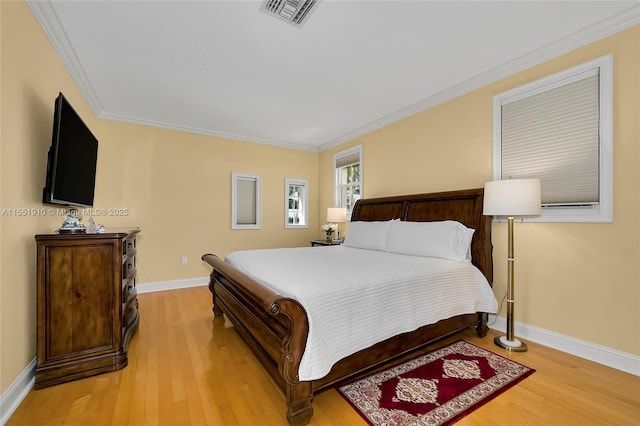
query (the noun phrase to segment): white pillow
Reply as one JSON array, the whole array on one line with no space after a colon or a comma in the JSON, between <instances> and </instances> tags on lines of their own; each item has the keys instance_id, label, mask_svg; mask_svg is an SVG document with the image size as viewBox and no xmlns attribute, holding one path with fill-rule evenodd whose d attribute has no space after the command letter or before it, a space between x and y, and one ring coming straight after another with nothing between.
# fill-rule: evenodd
<instances>
[{"instance_id":1,"label":"white pillow","mask_svg":"<svg viewBox=\"0 0 640 426\"><path fill-rule=\"evenodd\" d=\"M350 223L347 235L346 236L343 245L349 247L366 249L384 251L386 247L388 231L391 221L373 221L369 222L363 221L356 221Z\"/></svg>"},{"instance_id":2,"label":"white pillow","mask_svg":"<svg viewBox=\"0 0 640 426\"><path fill-rule=\"evenodd\" d=\"M455 221L421 222L412 222L398 221L391 224L388 235L386 250L393 253L449 259L461 262L470 260L470 244L475 230L466 227L460 223Z\"/></svg>"}]
</instances>

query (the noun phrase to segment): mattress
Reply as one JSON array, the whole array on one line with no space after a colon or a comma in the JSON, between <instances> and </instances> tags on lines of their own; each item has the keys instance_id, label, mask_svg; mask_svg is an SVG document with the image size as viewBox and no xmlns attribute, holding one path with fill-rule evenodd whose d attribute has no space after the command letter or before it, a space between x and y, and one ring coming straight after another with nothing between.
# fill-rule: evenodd
<instances>
[{"instance_id":1,"label":"mattress","mask_svg":"<svg viewBox=\"0 0 640 426\"><path fill-rule=\"evenodd\" d=\"M456 315L480 312L497 312L497 302L490 286L483 274L472 263L338 246L235 251L227 255L225 261L278 294L295 299L306 309L309 323L309 335L299 369L299 379L303 381L323 378L337 361L383 340Z\"/></svg>"}]
</instances>

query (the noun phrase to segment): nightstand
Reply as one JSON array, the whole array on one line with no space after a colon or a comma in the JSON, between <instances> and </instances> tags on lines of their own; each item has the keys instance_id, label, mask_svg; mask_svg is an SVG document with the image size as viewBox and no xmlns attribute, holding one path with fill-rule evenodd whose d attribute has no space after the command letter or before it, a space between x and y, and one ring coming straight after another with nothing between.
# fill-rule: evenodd
<instances>
[{"instance_id":1,"label":"nightstand","mask_svg":"<svg viewBox=\"0 0 640 426\"><path fill-rule=\"evenodd\" d=\"M325 246L338 245L342 244L344 240L329 240L331 241L325 240L311 240L310 242L312 247L317 246Z\"/></svg>"}]
</instances>

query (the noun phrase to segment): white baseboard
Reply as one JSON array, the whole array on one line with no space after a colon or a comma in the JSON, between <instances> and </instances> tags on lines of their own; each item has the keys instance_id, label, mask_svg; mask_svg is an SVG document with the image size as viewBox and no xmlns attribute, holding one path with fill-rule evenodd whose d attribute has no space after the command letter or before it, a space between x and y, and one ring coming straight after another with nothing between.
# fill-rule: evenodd
<instances>
[{"instance_id":1,"label":"white baseboard","mask_svg":"<svg viewBox=\"0 0 640 426\"><path fill-rule=\"evenodd\" d=\"M166 281L145 283L136 283L137 294L178 289L201 286L205 286L209 284L209 276L205 277L186 279Z\"/></svg>"},{"instance_id":2,"label":"white baseboard","mask_svg":"<svg viewBox=\"0 0 640 426\"><path fill-rule=\"evenodd\" d=\"M514 333L519 338L530 341L573 355L635 375L640 377L640 357L630 354L550 331L526 324L514 322ZM501 316L489 315L489 320L490 328L505 333L506 331L506 318Z\"/></svg>"},{"instance_id":3,"label":"white baseboard","mask_svg":"<svg viewBox=\"0 0 640 426\"><path fill-rule=\"evenodd\" d=\"M35 369L37 360L34 358L9 387L2 394L0 398L0 424L4 425L9 419L35 384Z\"/></svg>"}]
</instances>

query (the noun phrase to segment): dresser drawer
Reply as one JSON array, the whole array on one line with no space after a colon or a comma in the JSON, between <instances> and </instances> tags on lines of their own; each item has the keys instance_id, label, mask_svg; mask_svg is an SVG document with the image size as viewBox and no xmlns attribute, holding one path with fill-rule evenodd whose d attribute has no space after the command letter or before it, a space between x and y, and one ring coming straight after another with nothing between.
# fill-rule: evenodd
<instances>
[{"instance_id":1,"label":"dresser drawer","mask_svg":"<svg viewBox=\"0 0 640 426\"><path fill-rule=\"evenodd\" d=\"M133 236L126 239L125 238L124 245L124 253L128 255L132 255L131 254L135 255L136 249L136 238L137 237Z\"/></svg>"},{"instance_id":2,"label":"dresser drawer","mask_svg":"<svg viewBox=\"0 0 640 426\"><path fill-rule=\"evenodd\" d=\"M123 310L122 327L126 328L135 321L138 315L138 306L137 299L134 298L128 301L125 306Z\"/></svg>"},{"instance_id":3,"label":"dresser drawer","mask_svg":"<svg viewBox=\"0 0 640 426\"><path fill-rule=\"evenodd\" d=\"M135 236L131 236L123 240L122 273L122 278L126 280L135 277L136 273L136 266L135 259L137 250L136 245L136 240Z\"/></svg>"},{"instance_id":4,"label":"dresser drawer","mask_svg":"<svg viewBox=\"0 0 640 426\"><path fill-rule=\"evenodd\" d=\"M123 280L127 280L132 278L136 276L136 258L133 256L127 256L123 256L122 275Z\"/></svg>"},{"instance_id":5,"label":"dresser drawer","mask_svg":"<svg viewBox=\"0 0 640 426\"><path fill-rule=\"evenodd\" d=\"M122 290L122 303L125 304L129 302L132 299L136 298L137 294L135 283L135 277L123 281Z\"/></svg>"}]
</instances>

